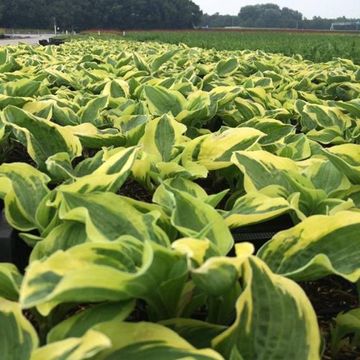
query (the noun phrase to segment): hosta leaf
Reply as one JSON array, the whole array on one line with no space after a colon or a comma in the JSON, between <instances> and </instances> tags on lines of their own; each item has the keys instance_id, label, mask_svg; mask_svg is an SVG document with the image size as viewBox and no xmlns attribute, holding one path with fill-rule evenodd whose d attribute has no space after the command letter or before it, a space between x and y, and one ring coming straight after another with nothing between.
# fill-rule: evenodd
<instances>
[{"instance_id":1,"label":"hosta leaf","mask_svg":"<svg viewBox=\"0 0 360 360\"><path fill-rule=\"evenodd\" d=\"M102 92L103 95L109 96L113 98L126 97L130 96L129 95L129 86L127 82L123 80L119 79L115 79L113 80L108 82L105 86Z\"/></svg>"},{"instance_id":2,"label":"hosta leaf","mask_svg":"<svg viewBox=\"0 0 360 360\"><path fill-rule=\"evenodd\" d=\"M212 324L211 323L192 319L177 318L163 321L160 323L174 331L183 338L197 348L211 347L211 340L221 333L226 330L226 327L222 325Z\"/></svg>"},{"instance_id":3,"label":"hosta leaf","mask_svg":"<svg viewBox=\"0 0 360 360\"><path fill-rule=\"evenodd\" d=\"M100 304L90 307L63 321L54 327L49 333L47 337L48 344L68 338L81 337L91 328L100 323L106 322L111 320L120 322L126 320L126 319L134 309L135 301L129 301L125 302L120 302Z\"/></svg>"},{"instance_id":4,"label":"hosta leaf","mask_svg":"<svg viewBox=\"0 0 360 360\"><path fill-rule=\"evenodd\" d=\"M263 117L265 114L265 110L262 105L259 104L255 102L245 99L243 99L239 97L235 99L235 105L242 119L242 120L246 121L251 119L257 116Z\"/></svg>"},{"instance_id":5,"label":"hosta leaf","mask_svg":"<svg viewBox=\"0 0 360 360\"><path fill-rule=\"evenodd\" d=\"M281 103L273 98L268 94L267 93L265 88L259 86L259 87L246 88L246 92L245 92L241 94L242 97L249 98L256 102L261 104L266 108L271 107L275 107L277 108L281 106Z\"/></svg>"},{"instance_id":6,"label":"hosta leaf","mask_svg":"<svg viewBox=\"0 0 360 360\"><path fill-rule=\"evenodd\" d=\"M309 161L301 163L306 166L303 173L310 178L315 187L323 189L327 194L335 196L338 192L342 191L347 190L351 187L351 184L345 175L337 168L334 165L331 161L314 158L311 158Z\"/></svg>"},{"instance_id":7,"label":"hosta leaf","mask_svg":"<svg viewBox=\"0 0 360 360\"><path fill-rule=\"evenodd\" d=\"M173 331L163 326L158 324L142 322L136 323L129 323L109 322L96 326L94 329L101 332L111 339L112 344L112 348L101 353L93 359L95 360L112 359L118 358L130 360L147 359L160 359L175 360L180 359L213 360L223 360L222 356L213 350L209 349L197 349L191 345ZM117 335L122 333L122 337Z\"/></svg>"},{"instance_id":8,"label":"hosta leaf","mask_svg":"<svg viewBox=\"0 0 360 360\"><path fill-rule=\"evenodd\" d=\"M335 326L332 330L331 335L331 344L332 354L334 357L338 353L341 348L341 340L346 337L353 338L350 342L354 347L360 345L360 308L356 308L346 313L341 313L336 317L335 322Z\"/></svg>"},{"instance_id":9,"label":"hosta leaf","mask_svg":"<svg viewBox=\"0 0 360 360\"><path fill-rule=\"evenodd\" d=\"M54 82L57 86L61 86L63 85L68 86L72 88L77 89L81 88L81 86L76 78L76 75L71 74L68 72L60 71L54 68L49 68L44 70L49 75L50 81Z\"/></svg>"},{"instance_id":10,"label":"hosta leaf","mask_svg":"<svg viewBox=\"0 0 360 360\"><path fill-rule=\"evenodd\" d=\"M0 263L0 298L4 298L8 300L16 301L18 297L20 287L22 280L22 276L19 272L15 265L8 263Z\"/></svg>"},{"instance_id":11,"label":"hosta leaf","mask_svg":"<svg viewBox=\"0 0 360 360\"><path fill-rule=\"evenodd\" d=\"M16 97L0 94L0 108L1 110L5 108L9 105L15 106L21 108L22 106L30 101L32 101L32 98L26 97Z\"/></svg>"},{"instance_id":12,"label":"hosta leaf","mask_svg":"<svg viewBox=\"0 0 360 360\"><path fill-rule=\"evenodd\" d=\"M344 138L343 134L338 128L334 127L329 127L324 129L318 130L311 130L306 134L309 139L317 142L323 144L341 144L345 142L346 142Z\"/></svg>"},{"instance_id":13,"label":"hosta leaf","mask_svg":"<svg viewBox=\"0 0 360 360\"><path fill-rule=\"evenodd\" d=\"M212 341L213 347L227 359L231 358L248 360L259 359L279 359L320 360L320 336L315 313L310 303L302 289L292 281L278 275L273 274L263 262L255 257L250 257L242 266L242 276L243 290L236 304L236 320L229 328Z\"/></svg>"},{"instance_id":14,"label":"hosta leaf","mask_svg":"<svg viewBox=\"0 0 360 360\"><path fill-rule=\"evenodd\" d=\"M180 294L187 278L187 262L184 256L174 251L149 242L143 243L133 238L123 237L116 241L104 243L87 243L76 246L64 252L59 250L48 258L32 262L26 273L20 293L20 302L24 308L36 306L42 314L47 315L57 304L69 302L88 302L119 301L143 298L150 306L150 315L157 319L175 316Z\"/></svg>"},{"instance_id":15,"label":"hosta leaf","mask_svg":"<svg viewBox=\"0 0 360 360\"><path fill-rule=\"evenodd\" d=\"M303 134L293 134L295 135L290 135L285 138L283 143L277 151L276 154L282 157L290 158L296 161L301 160L308 159L311 155L311 148L309 139Z\"/></svg>"},{"instance_id":16,"label":"hosta leaf","mask_svg":"<svg viewBox=\"0 0 360 360\"><path fill-rule=\"evenodd\" d=\"M169 187L180 191L185 192L195 197L205 201L208 196L204 189L202 187L191 181L182 177L174 177L176 178L166 180L159 186L157 188L154 194L153 199L154 202L160 205L167 210L171 211L174 207L174 200L168 190Z\"/></svg>"},{"instance_id":17,"label":"hosta leaf","mask_svg":"<svg viewBox=\"0 0 360 360\"><path fill-rule=\"evenodd\" d=\"M170 162L160 162L155 164L156 168L158 171L159 178L163 180L168 179L176 178L177 177L181 177L185 179L190 179L197 176L195 174L189 171L182 166L173 161Z\"/></svg>"},{"instance_id":18,"label":"hosta leaf","mask_svg":"<svg viewBox=\"0 0 360 360\"><path fill-rule=\"evenodd\" d=\"M129 175L137 154L137 148L134 147L130 148L119 148L113 155L108 157L105 162L90 174L82 177L75 178L73 184L65 184L58 187L59 191L79 193L98 191L107 191L116 192L126 180Z\"/></svg>"},{"instance_id":19,"label":"hosta leaf","mask_svg":"<svg viewBox=\"0 0 360 360\"><path fill-rule=\"evenodd\" d=\"M301 124L305 130L310 130L318 128L325 128L332 127L336 128L340 131L343 131L347 128L351 126L351 119L342 113L339 109L321 105L307 103L299 99L295 104L296 111L301 115Z\"/></svg>"},{"instance_id":20,"label":"hosta leaf","mask_svg":"<svg viewBox=\"0 0 360 360\"><path fill-rule=\"evenodd\" d=\"M279 141L294 132L294 127L290 125L284 124L281 121L273 119L264 118L260 119L254 119L246 122L241 125L241 127L245 127L254 128L267 135L261 138L259 142L262 145L268 145Z\"/></svg>"},{"instance_id":21,"label":"hosta leaf","mask_svg":"<svg viewBox=\"0 0 360 360\"><path fill-rule=\"evenodd\" d=\"M3 65L8 60L9 54L6 48L7 47L3 47L0 51L0 65Z\"/></svg>"},{"instance_id":22,"label":"hosta leaf","mask_svg":"<svg viewBox=\"0 0 360 360\"><path fill-rule=\"evenodd\" d=\"M175 54L179 52L179 49L175 49L166 52L154 58L151 64L151 68L152 72L159 70L160 67L165 63L171 59Z\"/></svg>"},{"instance_id":23,"label":"hosta leaf","mask_svg":"<svg viewBox=\"0 0 360 360\"><path fill-rule=\"evenodd\" d=\"M179 114L186 106L186 102L185 98L181 94L181 93L173 90L169 90L163 87L159 86L145 86L143 91L143 95L146 101L150 111L152 115L161 116L170 112L175 116Z\"/></svg>"},{"instance_id":24,"label":"hosta leaf","mask_svg":"<svg viewBox=\"0 0 360 360\"><path fill-rule=\"evenodd\" d=\"M89 101L86 106L82 109L81 110L79 114L81 123L91 123L96 126L102 125L102 121L100 117L100 112L105 108L108 106L108 102L109 100L108 96L101 96Z\"/></svg>"},{"instance_id":25,"label":"hosta leaf","mask_svg":"<svg viewBox=\"0 0 360 360\"><path fill-rule=\"evenodd\" d=\"M170 210L173 208L173 201L167 190L167 187L173 188L187 193L197 198L202 200L215 208L218 204L224 197L227 194L228 190L215 194L209 196L203 188L199 185L189 180L184 177L179 176L169 179L165 180L156 190L153 197L153 201Z\"/></svg>"},{"instance_id":26,"label":"hosta leaf","mask_svg":"<svg viewBox=\"0 0 360 360\"><path fill-rule=\"evenodd\" d=\"M136 265L140 265L143 247L141 243L130 238L110 243L84 244L71 248L65 252L59 251L47 258L32 262L27 271L21 288L20 301L25 308L41 304L43 313L47 314L57 304L53 302L90 302L127 300L132 298L127 289L130 281L137 277L136 271ZM144 267L148 267L149 259L148 254L144 260ZM119 288L119 281L123 282ZM147 245L147 252L150 251ZM86 271L88 275L84 276Z\"/></svg>"},{"instance_id":27,"label":"hosta leaf","mask_svg":"<svg viewBox=\"0 0 360 360\"><path fill-rule=\"evenodd\" d=\"M301 212L296 213L300 218L314 214L319 213L319 204L327 198L326 192L322 189L316 189L314 185L309 178L301 174L300 166L294 161L290 159L279 157L265 151L236 151L232 157L232 161L237 165L244 174L244 187L247 193L261 190L262 193L271 194L270 196L283 197L290 202L294 201L295 197L300 197L293 205Z\"/></svg>"},{"instance_id":28,"label":"hosta leaf","mask_svg":"<svg viewBox=\"0 0 360 360\"><path fill-rule=\"evenodd\" d=\"M247 225L263 222L279 216L290 211L292 207L288 201L280 197L271 197L261 193L262 192L249 192L249 193L237 199L232 209L224 214L224 218L227 225L232 228L235 228Z\"/></svg>"},{"instance_id":29,"label":"hosta leaf","mask_svg":"<svg viewBox=\"0 0 360 360\"><path fill-rule=\"evenodd\" d=\"M217 103L211 99L209 93L202 91L195 91L190 94L187 100L187 104L186 109L181 111L176 117L176 120L188 126L200 127L205 122L209 120L215 116L217 109Z\"/></svg>"},{"instance_id":30,"label":"hosta leaf","mask_svg":"<svg viewBox=\"0 0 360 360\"><path fill-rule=\"evenodd\" d=\"M26 147L29 154L32 158L40 167L44 167L44 164L48 157L59 152L68 152L71 159L81 155L82 148L79 140L67 129L58 125L32 115L22 110L9 105L3 112L5 123L6 125L11 127L18 140ZM44 141L44 139L51 139L51 141Z\"/></svg>"},{"instance_id":31,"label":"hosta leaf","mask_svg":"<svg viewBox=\"0 0 360 360\"><path fill-rule=\"evenodd\" d=\"M227 226L219 213L212 207L201 200L187 193L170 188L167 190L173 194L174 207L171 218L172 223L184 236L206 238L213 242L220 254L224 255L228 253L233 245L233 238Z\"/></svg>"},{"instance_id":32,"label":"hosta leaf","mask_svg":"<svg viewBox=\"0 0 360 360\"><path fill-rule=\"evenodd\" d=\"M224 107L230 103L238 96L241 91L241 87L231 86L218 86L213 89L209 92L212 101L214 101L218 104L219 108L223 108Z\"/></svg>"},{"instance_id":33,"label":"hosta leaf","mask_svg":"<svg viewBox=\"0 0 360 360\"><path fill-rule=\"evenodd\" d=\"M39 205L43 199L49 192L46 184L51 180L48 176L31 166L25 163L18 163L6 164L0 165L0 197L4 199L5 205L5 215L10 225L19 230L26 231L34 229L39 226L36 217L36 212Z\"/></svg>"},{"instance_id":34,"label":"hosta leaf","mask_svg":"<svg viewBox=\"0 0 360 360\"><path fill-rule=\"evenodd\" d=\"M196 286L197 286L210 295L220 297L233 289L238 281L240 274L240 268L242 264L247 258L253 254L254 248L252 244L248 243L235 244L236 257L219 257L215 256L208 259L199 267L195 269L192 269L191 276Z\"/></svg>"},{"instance_id":35,"label":"hosta leaf","mask_svg":"<svg viewBox=\"0 0 360 360\"><path fill-rule=\"evenodd\" d=\"M136 145L144 134L146 125L151 119L151 115L124 115L117 117L114 121L114 127L121 129L122 133L126 136L126 143L129 145Z\"/></svg>"},{"instance_id":36,"label":"hosta leaf","mask_svg":"<svg viewBox=\"0 0 360 360\"><path fill-rule=\"evenodd\" d=\"M50 223L49 229L45 230L42 237L38 238L29 238L29 234L22 233L21 236L24 240L30 242L34 247L30 255L30 262L36 260L49 256L58 250L65 250L73 246L86 242L88 239L86 232L85 225L76 222L64 221L59 224L56 221L54 225Z\"/></svg>"},{"instance_id":37,"label":"hosta leaf","mask_svg":"<svg viewBox=\"0 0 360 360\"><path fill-rule=\"evenodd\" d=\"M72 166L71 160L68 153L58 153L54 155L49 157L46 161L47 170L50 175L53 179L65 181L69 179L74 179L76 175L74 170Z\"/></svg>"},{"instance_id":38,"label":"hosta leaf","mask_svg":"<svg viewBox=\"0 0 360 360\"><path fill-rule=\"evenodd\" d=\"M13 54L12 56L7 50L6 47L2 47L4 48L1 51L2 55L1 55L0 72L1 73L11 72L12 71L18 70L22 67L15 61Z\"/></svg>"},{"instance_id":39,"label":"hosta leaf","mask_svg":"<svg viewBox=\"0 0 360 360\"><path fill-rule=\"evenodd\" d=\"M348 112L355 117L360 118L360 99L354 99L348 102L343 102L341 101L336 103L337 105L338 106Z\"/></svg>"},{"instance_id":40,"label":"hosta leaf","mask_svg":"<svg viewBox=\"0 0 360 360\"><path fill-rule=\"evenodd\" d=\"M97 129L93 124L89 123L85 123L80 125L74 126L69 126L65 128L78 138L83 146L92 149L99 149L105 146L116 146L116 147L125 145L126 139L124 134L118 130L113 128L103 129Z\"/></svg>"},{"instance_id":41,"label":"hosta leaf","mask_svg":"<svg viewBox=\"0 0 360 360\"><path fill-rule=\"evenodd\" d=\"M184 145L185 148L182 155L182 163L185 168L191 167L191 163L195 163L204 166L209 170L216 170L231 166L231 158L234 151L245 150L257 143L264 134L256 129L248 128L234 128L207 135L200 136Z\"/></svg>"},{"instance_id":42,"label":"hosta leaf","mask_svg":"<svg viewBox=\"0 0 360 360\"><path fill-rule=\"evenodd\" d=\"M280 232L261 248L258 255L262 260L266 262L273 271L296 280L311 280L318 279L330 274L335 274L341 276L350 281L355 282L359 280L360 276L360 248L358 240L358 234L360 227L360 214L356 212L344 211L332 216L319 215L310 217L291 229Z\"/></svg>"},{"instance_id":43,"label":"hosta leaf","mask_svg":"<svg viewBox=\"0 0 360 360\"><path fill-rule=\"evenodd\" d=\"M138 239L145 240L150 239L161 244L167 245L169 240L163 230L156 224L161 215L159 211L155 210L144 213L140 212L128 199L108 192L104 193L79 194L67 192L69 193L62 193L62 199L59 215L60 219L79 222L85 224L87 237L93 241L112 241L123 235L131 235Z\"/></svg>"},{"instance_id":44,"label":"hosta leaf","mask_svg":"<svg viewBox=\"0 0 360 360\"><path fill-rule=\"evenodd\" d=\"M206 239L205 240L201 240L193 238L182 238L175 241L170 246L177 251L185 255L190 260L190 267L194 266L198 266L202 264L209 257L213 256L218 255L218 253L210 241Z\"/></svg>"},{"instance_id":45,"label":"hosta leaf","mask_svg":"<svg viewBox=\"0 0 360 360\"><path fill-rule=\"evenodd\" d=\"M64 107L57 104L53 104L52 113L53 111L53 116L52 120L56 123L63 126L72 125L76 125L80 124L80 120L78 116L74 111L74 110L69 107Z\"/></svg>"},{"instance_id":46,"label":"hosta leaf","mask_svg":"<svg viewBox=\"0 0 360 360\"><path fill-rule=\"evenodd\" d=\"M7 82L3 84L0 85L0 93L8 96L19 97L30 97L35 95L39 88L41 84L41 82L32 80L33 79L28 79L24 78L16 81L11 82Z\"/></svg>"},{"instance_id":47,"label":"hosta leaf","mask_svg":"<svg viewBox=\"0 0 360 360\"><path fill-rule=\"evenodd\" d=\"M92 358L103 350L111 347L111 341L107 336L97 331L89 330L82 338L70 338L57 342L49 344L35 350L31 356L31 360L61 360L65 358L73 360L80 360Z\"/></svg>"},{"instance_id":48,"label":"hosta leaf","mask_svg":"<svg viewBox=\"0 0 360 360\"><path fill-rule=\"evenodd\" d=\"M51 120L53 111L52 110L53 105L53 101L49 100L45 101L36 101L30 102L26 104L22 107L23 110L32 114L38 117L39 117L43 118L47 120Z\"/></svg>"},{"instance_id":49,"label":"hosta leaf","mask_svg":"<svg viewBox=\"0 0 360 360\"><path fill-rule=\"evenodd\" d=\"M218 75L222 77L228 76L235 72L237 69L239 64L236 58L228 58L230 59L222 60L216 65L216 66L215 70Z\"/></svg>"},{"instance_id":50,"label":"hosta leaf","mask_svg":"<svg viewBox=\"0 0 360 360\"><path fill-rule=\"evenodd\" d=\"M286 186L286 180L280 181L282 177L285 177L285 172L291 173L291 175L298 173L298 168L295 162L289 159L279 157L265 151L260 150L258 151L239 151L234 153L231 160L236 164L245 175L244 184L245 189L247 192L260 190L265 187L273 184Z\"/></svg>"},{"instance_id":51,"label":"hosta leaf","mask_svg":"<svg viewBox=\"0 0 360 360\"><path fill-rule=\"evenodd\" d=\"M349 189L345 191L340 193L339 196L344 199L351 199L355 205L355 207L360 208L360 185L352 185Z\"/></svg>"},{"instance_id":52,"label":"hosta leaf","mask_svg":"<svg viewBox=\"0 0 360 360\"><path fill-rule=\"evenodd\" d=\"M132 169L132 175L139 183L146 184L144 185L151 189L151 182L149 178L152 170L152 162L150 157L151 156L144 152L140 152L140 157L135 162Z\"/></svg>"},{"instance_id":53,"label":"hosta leaf","mask_svg":"<svg viewBox=\"0 0 360 360\"><path fill-rule=\"evenodd\" d=\"M325 156L337 167L339 171L346 175L350 181L354 184L360 184L360 149L359 145L351 144L345 144L331 147L327 149L323 149L319 147L316 147L315 151Z\"/></svg>"},{"instance_id":54,"label":"hosta leaf","mask_svg":"<svg viewBox=\"0 0 360 360\"><path fill-rule=\"evenodd\" d=\"M181 142L183 133L186 131L186 126L179 123L173 118L166 114L161 117L150 121L146 126L144 135L140 141L143 146L143 151L150 155L155 162L163 161L168 162L173 158L174 146Z\"/></svg>"},{"instance_id":55,"label":"hosta leaf","mask_svg":"<svg viewBox=\"0 0 360 360\"><path fill-rule=\"evenodd\" d=\"M29 321L24 316L21 311L20 304L6 300L0 297L0 340L1 358L8 360L26 360L30 359L32 351L37 348L39 341L36 332Z\"/></svg>"},{"instance_id":56,"label":"hosta leaf","mask_svg":"<svg viewBox=\"0 0 360 360\"><path fill-rule=\"evenodd\" d=\"M78 164L76 165L75 169L74 169L77 176L80 177L87 175L89 175L95 171L97 169L106 161L108 157L112 155L112 150L108 148L104 148L96 153L93 157L90 157L85 159ZM117 151L116 149L115 152Z\"/></svg>"},{"instance_id":57,"label":"hosta leaf","mask_svg":"<svg viewBox=\"0 0 360 360\"><path fill-rule=\"evenodd\" d=\"M133 56L134 62L138 70L146 72L146 73L150 73L150 70L148 65L143 57L139 54L135 52L134 51Z\"/></svg>"}]
</instances>

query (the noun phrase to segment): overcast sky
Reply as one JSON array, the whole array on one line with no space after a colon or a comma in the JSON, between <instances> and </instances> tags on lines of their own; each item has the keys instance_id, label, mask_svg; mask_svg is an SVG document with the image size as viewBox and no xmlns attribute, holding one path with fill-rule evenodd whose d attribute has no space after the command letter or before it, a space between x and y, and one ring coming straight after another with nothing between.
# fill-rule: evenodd
<instances>
[{"instance_id":1,"label":"overcast sky","mask_svg":"<svg viewBox=\"0 0 360 360\"><path fill-rule=\"evenodd\" d=\"M360 0L270 0L266 1L248 0L193 0L205 13L212 14L216 12L223 14L237 14L242 6L258 4L259 3L275 3L282 7L288 7L292 9L300 11L305 17L310 18L317 16L332 18L343 16L354 18L360 18Z\"/></svg>"}]
</instances>

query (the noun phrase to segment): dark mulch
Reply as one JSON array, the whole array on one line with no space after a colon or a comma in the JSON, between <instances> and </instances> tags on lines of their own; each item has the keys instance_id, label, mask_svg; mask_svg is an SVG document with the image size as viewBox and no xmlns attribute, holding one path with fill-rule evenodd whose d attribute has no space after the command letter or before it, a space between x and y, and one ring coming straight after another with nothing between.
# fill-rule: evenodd
<instances>
[{"instance_id":1,"label":"dark mulch","mask_svg":"<svg viewBox=\"0 0 360 360\"><path fill-rule=\"evenodd\" d=\"M330 331L333 320L340 312L346 312L352 309L359 307L359 299L355 285L341 278L334 276L329 276L318 281L306 282L300 283L310 300L317 315L320 328L323 336L326 342L326 347L322 360L360 360L360 349L355 349L343 348L336 357L332 356L330 348Z\"/></svg>"},{"instance_id":2,"label":"dark mulch","mask_svg":"<svg viewBox=\"0 0 360 360\"><path fill-rule=\"evenodd\" d=\"M28 154L27 150L23 145L16 141L11 139L8 139L2 146L0 150L0 162L3 163L8 163L21 162L29 164L35 167L36 167L36 164Z\"/></svg>"},{"instance_id":3,"label":"dark mulch","mask_svg":"<svg viewBox=\"0 0 360 360\"><path fill-rule=\"evenodd\" d=\"M148 203L152 203L152 198L153 194L151 193L140 184L134 180L130 178L128 178L126 182L122 185L121 189L118 192L118 194L124 196L129 197L136 200L143 201Z\"/></svg>"}]
</instances>

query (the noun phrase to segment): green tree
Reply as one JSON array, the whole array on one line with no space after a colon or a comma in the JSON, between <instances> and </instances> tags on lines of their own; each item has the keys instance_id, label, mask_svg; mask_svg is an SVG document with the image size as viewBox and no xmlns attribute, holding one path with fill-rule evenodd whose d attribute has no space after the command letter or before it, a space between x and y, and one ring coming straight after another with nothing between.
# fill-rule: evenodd
<instances>
[{"instance_id":1,"label":"green tree","mask_svg":"<svg viewBox=\"0 0 360 360\"><path fill-rule=\"evenodd\" d=\"M246 6L241 8L239 14L238 13L240 25L246 27L262 27L266 28L275 27L296 27L297 21L293 18L302 18L302 14L298 12L285 7L286 8L281 9L278 5L269 3L270 4L252 5Z\"/></svg>"},{"instance_id":2,"label":"green tree","mask_svg":"<svg viewBox=\"0 0 360 360\"><path fill-rule=\"evenodd\" d=\"M0 0L0 27L17 28L48 28L52 27L54 17L62 30L78 30L98 28L127 29L170 28L192 28L200 23L202 14L200 8L190 0L56 0ZM6 13L6 17L1 15Z\"/></svg>"}]
</instances>

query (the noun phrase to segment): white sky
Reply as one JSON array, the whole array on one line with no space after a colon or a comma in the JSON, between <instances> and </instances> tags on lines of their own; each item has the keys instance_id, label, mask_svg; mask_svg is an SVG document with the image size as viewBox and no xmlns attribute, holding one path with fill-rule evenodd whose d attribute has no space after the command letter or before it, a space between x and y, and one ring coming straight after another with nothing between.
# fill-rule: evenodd
<instances>
[{"instance_id":1,"label":"white sky","mask_svg":"<svg viewBox=\"0 0 360 360\"><path fill-rule=\"evenodd\" d=\"M255 0L193 0L194 3L198 4L204 13L212 14L218 12L221 14L238 14L241 7L248 5L252 5L260 3L275 3L282 7L288 7L292 9L300 11L305 17L310 18L314 16L319 16L329 18L334 18L342 16L353 18L360 18L360 0L266 0L268 1Z\"/></svg>"}]
</instances>

